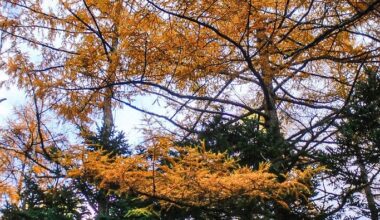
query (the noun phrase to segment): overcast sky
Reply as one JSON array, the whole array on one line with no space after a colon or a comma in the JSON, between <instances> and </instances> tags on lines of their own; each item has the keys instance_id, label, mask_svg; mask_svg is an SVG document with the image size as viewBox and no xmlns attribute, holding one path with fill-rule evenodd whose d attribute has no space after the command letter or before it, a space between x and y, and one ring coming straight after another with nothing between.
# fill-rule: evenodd
<instances>
[{"instance_id":1,"label":"overcast sky","mask_svg":"<svg viewBox=\"0 0 380 220\"><path fill-rule=\"evenodd\" d=\"M139 144L142 139L142 135L138 128L141 127L143 116L140 112L126 108L114 111L115 122L118 129L122 130L125 132L130 144L135 145ZM13 108L22 105L26 103L27 98L24 92L16 87L13 86L8 89L6 88L0 88L0 99L4 98L8 99L0 103L0 125L3 125L6 119L12 116ZM151 104L152 100L148 98L139 97L136 103L143 105L147 105ZM0 81L3 81L7 79L6 73L0 71Z\"/></svg>"},{"instance_id":2,"label":"overcast sky","mask_svg":"<svg viewBox=\"0 0 380 220\"><path fill-rule=\"evenodd\" d=\"M16 88L16 87L12 87L8 89L4 88L0 88L0 99L4 98L8 99L7 100L0 103L0 122L3 123L6 118L10 116L12 111L13 107L25 103L26 97L25 99L25 94L19 89ZM0 81L3 81L7 79L7 77L4 73L0 71Z\"/></svg>"}]
</instances>

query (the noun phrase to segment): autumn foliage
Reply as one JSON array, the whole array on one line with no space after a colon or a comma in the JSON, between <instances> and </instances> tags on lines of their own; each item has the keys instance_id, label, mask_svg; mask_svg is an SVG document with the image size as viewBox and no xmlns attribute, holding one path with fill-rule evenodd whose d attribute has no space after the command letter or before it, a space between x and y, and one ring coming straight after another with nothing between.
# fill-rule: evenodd
<instances>
[{"instance_id":1,"label":"autumn foliage","mask_svg":"<svg viewBox=\"0 0 380 220\"><path fill-rule=\"evenodd\" d=\"M357 208L356 215L378 219L379 208L377 200L379 161L367 155L377 155L377 128L378 115L366 113L365 109L378 110L377 83L379 55L379 0L263 0L259 1L219 0L1 0L0 5L0 72L9 78L1 83L1 88L16 87L24 92L27 100L24 106L17 107L8 121L3 121L0 136L0 190L5 220L27 215L30 219L62 217L66 218L129 219L133 218L200 219L300 219L338 217L351 205ZM130 131L120 132L121 119L114 117L125 108L126 123L133 121L135 111L142 115L140 137L134 137ZM353 124L371 124L371 129L357 129ZM360 142L348 141L350 134L363 137ZM140 144L129 145L127 139L138 140ZM0 107L6 103L0 93ZM91 209L92 216L86 211L76 210Z\"/></svg>"},{"instance_id":2,"label":"autumn foliage","mask_svg":"<svg viewBox=\"0 0 380 220\"><path fill-rule=\"evenodd\" d=\"M174 204L185 206L217 207L220 202L230 199L244 197L276 201L287 208L287 204L281 199L290 194L298 198L307 196L310 192L307 184L312 176L318 170L310 168L303 171L295 170L285 175L285 181L278 182L276 175L269 172L270 164L261 164L257 171L246 167L240 167L236 161L230 158L226 158L225 154L208 152L201 148L187 147L176 147L164 138L160 138L146 153L126 158L119 156L113 158L101 151L87 153L84 157L83 165L78 168L69 171L69 176L76 177L91 175L100 180L99 187L107 189L116 184L118 192L134 192L144 197L154 197L160 199L164 206L170 206Z\"/></svg>"}]
</instances>

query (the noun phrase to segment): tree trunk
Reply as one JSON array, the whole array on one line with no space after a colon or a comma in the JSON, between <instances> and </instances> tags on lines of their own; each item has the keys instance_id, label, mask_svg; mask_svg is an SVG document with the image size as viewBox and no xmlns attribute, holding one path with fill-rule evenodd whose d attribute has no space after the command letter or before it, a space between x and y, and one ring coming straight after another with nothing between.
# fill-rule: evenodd
<instances>
[{"instance_id":1,"label":"tree trunk","mask_svg":"<svg viewBox=\"0 0 380 220\"><path fill-rule=\"evenodd\" d=\"M264 30L259 29L256 34L258 46L261 50L259 53L259 63L262 77L264 82L264 86L268 92L267 96L264 95L263 105L266 116L264 125L268 133L271 137L272 142L272 146L280 148L279 151L279 155L272 155L279 158L275 159L276 163L273 161L272 167L276 173L282 173L286 170L282 160L283 154L289 153L285 147L283 134L281 132L280 122L278 116L275 99L275 94L273 86L273 80L276 74L276 69L271 66L270 61L270 55L268 50L268 46L264 45L267 43L267 37ZM275 214L275 218L280 220L285 219L295 219L297 216L292 215L291 211L280 206L275 206L274 209Z\"/></svg>"},{"instance_id":2,"label":"tree trunk","mask_svg":"<svg viewBox=\"0 0 380 220\"><path fill-rule=\"evenodd\" d=\"M119 35L118 30L119 22L119 18L113 21L114 23L112 32L113 32L111 47L110 51L105 51L108 55L108 62L109 67L107 73L107 81L110 85L116 81L116 77L117 69L119 65L119 62L117 54L116 55L119 42ZM106 137L110 135L112 131L114 123L112 112L112 99L114 92L113 86L109 86L106 90L105 95L103 101L103 126ZM122 8L122 1L119 0L115 2L115 13L120 15Z\"/></svg>"},{"instance_id":3,"label":"tree trunk","mask_svg":"<svg viewBox=\"0 0 380 220\"><path fill-rule=\"evenodd\" d=\"M104 97L103 102L103 129L105 137L108 138L111 134L114 124L113 116L112 111L112 88L107 88L106 96Z\"/></svg>"},{"instance_id":4,"label":"tree trunk","mask_svg":"<svg viewBox=\"0 0 380 220\"><path fill-rule=\"evenodd\" d=\"M359 146L355 144L351 147L353 148L357 158L356 162L358 165L360 173L360 179L363 185L364 183L365 185L364 190L364 194L365 194L368 206L368 208L370 211L371 219L374 220L378 220L379 218L378 214L379 214L378 210L376 206L376 202L374 198L374 196L371 189L371 183L369 182L368 173L366 169L365 162L365 158L363 158L362 153L360 146Z\"/></svg>"},{"instance_id":5,"label":"tree trunk","mask_svg":"<svg viewBox=\"0 0 380 220\"><path fill-rule=\"evenodd\" d=\"M110 51L106 52L108 55L109 67L107 73L107 82L110 84L114 83L116 80L117 69L119 65L119 61L117 53L117 50L119 42L119 36L118 29L120 18L116 18L113 22L114 22L112 33L113 33ZM112 99L114 94L114 90L113 86L106 87L105 95L103 101L103 134L105 139L110 139L114 125L114 121L112 111ZM98 209L99 213L108 216L109 214L109 197L105 191L101 190L99 192L98 205ZM122 0L117 0L115 3L115 12L117 15L121 15L122 5Z\"/></svg>"},{"instance_id":6,"label":"tree trunk","mask_svg":"<svg viewBox=\"0 0 380 220\"><path fill-rule=\"evenodd\" d=\"M378 220L379 218L379 214L378 209L376 206L376 202L374 198L374 196L372 192L370 183L368 177L367 171L365 167L364 163L362 163L362 160L358 160L358 163L360 171L360 176L363 183L366 184L364 191L366 198L371 217L372 220Z\"/></svg>"},{"instance_id":7,"label":"tree trunk","mask_svg":"<svg viewBox=\"0 0 380 220\"><path fill-rule=\"evenodd\" d=\"M264 82L264 86L268 92L267 96L264 93L264 99L263 104L265 113L267 117L265 119L265 128L273 135L275 140L278 139L280 140L284 138L281 133L279 120L278 118L276 106L275 101L275 94L273 86L273 80L276 71L275 68L271 67L270 60L270 55L268 50L268 46L264 45L267 43L267 37L265 33L264 29L258 29L256 34L257 40L258 48L262 48L261 49L258 55L259 55L259 60L258 64L260 65L261 74Z\"/></svg>"}]
</instances>

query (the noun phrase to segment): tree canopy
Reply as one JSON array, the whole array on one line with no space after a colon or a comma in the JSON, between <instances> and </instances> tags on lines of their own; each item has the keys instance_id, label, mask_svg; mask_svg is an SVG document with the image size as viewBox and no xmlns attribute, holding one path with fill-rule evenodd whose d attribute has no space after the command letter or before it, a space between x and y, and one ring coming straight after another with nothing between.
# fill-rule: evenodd
<instances>
[{"instance_id":1,"label":"tree canopy","mask_svg":"<svg viewBox=\"0 0 380 220\"><path fill-rule=\"evenodd\" d=\"M335 218L340 215L367 216L378 220L379 113L379 15L380 1L376 0L258 0L188 0L2 0L0 4L0 69L10 78L1 83L2 87L16 86L24 91L28 99L0 129L0 192L4 206L3 216L59 216L64 219L94 218L101 219L152 219L156 218L181 219L191 218L208 219L250 219L267 218L286 219ZM114 113L123 108L146 115L143 125L144 140L137 146L129 145L125 133L116 127ZM140 101L146 99L155 100L151 106L142 106ZM28 191L38 199L33 201L21 195ZM61 206L67 202L61 197L73 197L70 206ZM93 215L84 210L78 213L79 207L90 209ZM344 211L354 206L352 214ZM128 112L123 117L132 120Z\"/></svg>"}]
</instances>

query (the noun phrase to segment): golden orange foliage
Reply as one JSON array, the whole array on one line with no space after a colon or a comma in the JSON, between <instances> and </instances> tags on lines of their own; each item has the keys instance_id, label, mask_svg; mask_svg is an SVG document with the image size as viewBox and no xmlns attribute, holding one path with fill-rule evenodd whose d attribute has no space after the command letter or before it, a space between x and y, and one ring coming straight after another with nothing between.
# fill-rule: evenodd
<instances>
[{"instance_id":1,"label":"golden orange foliage","mask_svg":"<svg viewBox=\"0 0 380 220\"><path fill-rule=\"evenodd\" d=\"M360 12L376 6L375 3L356 1L288 1L284 0L268 1L208 1L133 1L89 0L83 1L61 0L51 9L44 8L43 1L21 1L5 0L0 6L9 8L11 16L6 13L0 16L0 28L10 36L12 41L36 49L43 59L36 61L18 45L2 60L8 64L3 67L15 82L21 87L35 86L39 96L51 101L57 111L68 119L81 123L87 122L104 107L103 98L108 93L105 87L112 87L112 96L118 100L125 100L129 105L134 95L158 93L163 96L170 96L162 88L181 94L187 93L206 98L214 97L217 91L221 90L229 80L237 81L237 85L250 85L250 88L258 92L239 105L239 110L250 111L260 107L267 98L287 103L287 107L318 105L320 101L329 102L338 99L343 99L347 94L347 82L351 81L359 63L370 54L362 45L355 40L355 32L350 30L350 17L357 13L359 18L351 22L359 25L367 20L360 18ZM277 92L283 91L283 97L271 97L271 87L289 79L299 96L294 95L285 86ZM328 92L308 88L308 82L327 80ZM347 30L338 31L341 18L347 20ZM328 26L319 28L327 19L331 24L331 31ZM177 107L184 104L177 101L169 103ZM198 106L201 110L205 104L198 99ZM282 116L289 120L288 110ZM227 103L233 104L226 93ZM326 11L330 7L336 9ZM15 9L21 10L19 15ZM221 105L218 101L213 105Z\"/></svg>"},{"instance_id":2,"label":"golden orange foliage","mask_svg":"<svg viewBox=\"0 0 380 220\"><path fill-rule=\"evenodd\" d=\"M85 152L81 166L73 169L68 172L69 177L79 178L88 176L92 176L100 182L99 187L106 190L112 190L112 186L118 186L114 190L119 193L133 192L145 198L157 198L165 206L173 205L211 207L216 205L220 202L229 199L237 199L242 197L259 199L263 201L275 201L286 207L283 197L291 195L300 198L305 198L310 193L308 183L314 174L321 170L308 168L303 171L294 170L284 176L285 181L279 181L277 176L269 171L270 164L264 163L256 170L246 167L240 167L234 159L229 158L223 153L214 153L207 151L203 148L187 147L176 147L166 138L159 138L156 143L148 149L146 153L125 158L121 156L111 157L102 151L90 152Z\"/></svg>"},{"instance_id":3,"label":"golden orange foliage","mask_svg":"<svg viewBox=\"0 0 380 220\"><path fill-rule=\"evenodd\" d=\"M12 181L13 180L9 172L11 168L10 165L10 161L14 159L13 158L14 155L9 155L12 153L1 150L0 151L0 202L4 202L4 200L14 203L18 201L18 195L17 190Z\"/></svg>"},{"instance_id":4,"label":"golden orange foliage","mask_svg":"<svg viewBox=\"0 0 380 220\"><path fill-rule=\"evenodd\" d=\"M58 145L64 143L65 139L62 135L49 131L43 123L36 120L36 113L32 106L28 105L24 107L14 110L14 118L7 120L6 125L0 129L0 195L4 195L7 201L16 202L22 190L24 178L31 175L39 177L38 182L42 189L50 184L53 178L43 178L46 177L53 177L58 174L54 170L57 166L55 158L60 156L61 152L57 149ZM48 119L44 118L44 123L48 123Z\"/></svg>"}]
</instances>

